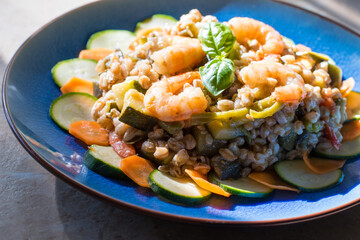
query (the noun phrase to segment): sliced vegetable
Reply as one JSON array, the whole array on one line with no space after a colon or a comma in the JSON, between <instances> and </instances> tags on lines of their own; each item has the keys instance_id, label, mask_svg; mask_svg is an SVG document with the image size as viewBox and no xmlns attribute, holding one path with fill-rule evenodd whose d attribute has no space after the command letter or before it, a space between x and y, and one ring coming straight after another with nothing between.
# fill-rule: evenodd
<instances>
[{"instance_id":1,"label":"sliced vegetable","mask_svg":"<svg viewBox=\"0 0 360 240\"><path fill-rule=\"evenodd\" d=\"M343 124L343 126L341 130L341 133L343 137L343 141L351 141L359 137L360 135L360 120L353 120L355 121L348 122Z\"/></svg>"},{"instance_id":2,"label":"sliced vegetable","mask_svg":"<svg viewBox=\"0 0 360 240\"><path fill-rule=\"evenodd\" d=\"M229 121L233 121L235 122L240 121L246 119L246 115L250 112L248 108L242 108L240 109L232 110L220 112L205 112L197 114L193 114L191 117L191 125L199 125L208 123L214 120Z\"/></svg>"},{"instance_id":3,"label":"sliced vegetable","mask_svg":"<svg viewBox=\"0 0 360 240\"><path fill-rule=\"evenodd\" d=\"M211 134L206 131L207 130L203 131L198 128L199 127L194 126L192 129L193 136L195 137L196 143L196 149L199 155L211 157L217 154L219 149L226 146L226 141L224 140L217 140L212 138Z\"/></svg>"},{"instance_id":4,"label":"sliced vegetable","mask_svg":"<svg viewBox=\"0 0 360 240\"><path fill-rule=\"evenodd\" d=\"M134 89L142 93L145 93L144 89L141 86L139 82L135 79L128 78L128 79L123 82L116 84L112 86L112 90L114 94L116 99L116 103L118 107L118 109L122 109L124 104L125 95L128 90L133 89Z\"/></svg>"},{"instance_id":5,"label":"sliced vegetable","mask_svg":"<svg viewBox=\"0 0 360 240\"><path fill-rule=\"evenodd\" d=\"M113 178L119 179L126 178L126 176L120 168L120 163L123 159L113 150L114 149L110 146L91 145L87 151L84 156L84 164L91 170L103 176Z\"/></svg>"},{"instance_id":6,"label":"sliced vegetable","mask_svg":"<svg viewBox=\"0 0 360 240\"><path fill-rule=\"evenodd\" d=\"M274 168L279 177L285 181L297 187L301 190L305 192L311 192L324 190L332 187L342 182L344 176L342 170L338 169L329 173L323 174L316 174L311 171L302 160L291 160L289 161L281 161L275 164Z\"/></svg>"},{"instance_id":7,"label":"sliced vegetable","mask_svg":"<svg viewBox=\"0 0 360 240\"><path fill-rule=\"evenodd\" d=\"M184 122L180 121L174 122L166 122L159 120L157 122L160 127L170 134L174 135L175 134L179 132L184 126Z\"/></svg>"},{"instance_id":8,"label":"sliced vegetable","mask_svg":"<svg viewBox=\"0 0 360 240\"><path fill-rule=\"evenodd\" d=\"M211 122L206 125L214 139L222 140L226 140L233 139L244 134L245 129L241 126L230 126L230 125L229 121L225 121L215 120Z\"/></svg>"},{"instance_id":9,"label":"sliced vegetable","mask_svg":"<svg viewBox=\"0 0 360 240\"><path fill-rule=\"evenodd\" d=\"M210 198L211 192L204 189L195 184L192 179L188 177L178 178L173 177L168 174L161 172L155 169L149 176L148 180L150 187L154 192L167 199L179 203L189 205L199 204L204 202Z\"/></svg>"},{"instance_id":10,"label":"sliced vegetable","mask_svg":"<svg viewBox=\"0 0 360 240\"><path fill-rule=\"evenodd\" d=\"M52 75L55 82L60 88L67 83L72 77L76 77L93 82L98 82L99 78L98 74L95 69L97 64L96 61L89 59L83 59L73 58L75 59L64 60L57 63L52 69Z\"/></svg>"},{"instance_id":11,"label":"sliced vegetable","mask_svg":"<svg viewBox=\"0 0 360 240\"><path fill-rule=\"evenodd\" d=\"M220 187L219 186L209 182L206 177L205 175L201 174L196 171L188 169L185 169L185 171L197 185L204 189L216 194L221 195L227 197L229 197L231 194L225 191Z\"/></svg>"},{"instance_id":12,"label":"sliced vegetable","mask_svg":"<svg viewBox=\"0 0 360 240\"><path fill-rule=\"evenodd\" d=\"M341 85L342 78L343 74L342 73L342 69L336 65L329 62L328 65L328 72L332 81L331 82L331 86L334 87L339 88Z\"/></svg>"},{"instance_id":13,"label":"sliced vegetable","mask_svg":"<svg viewBox=\"0 0 360 240\"><path fill-rule=\"evenodd\" d=\"M235 161L237 160L231 161L225 160L224 158L220 157L214 157L210 159L210 163L212 168L220 180L233 178L231 179L238 179L241 174L241 170L242 170L240 161Z\"/></svg>"},{"instance_id":14,"label":"sliced vegetable","mask_svg":"<svg viewBox=\"0 0 360 240\"><path fill-rule=\"evenodd\" d=\"M93 106L97 99L93 96L87 93L80 93L75 92L69 93L63 95L59 97L53 101L50 107L50 116L54 121L58 125L65 130L68 131L71 123L81 120L87 120L91 121L92 119L91 110Z\"/></svg>"},{"instance_id":15,"label":"sliced vegetable","mask_svg":"<svg viewBox=\"0 0 360 240\"><path fill-rule=\"evenodd\" d=\"M341 87L340 86L340 91L342 95L342 97L347 97L351 92L355 85L355 81L354 78L350 77L352 78L348 78L348 79L343 81Z\"/></svg>"},{"instance_id":16,"label":"sliced vegetable","mask_svg":"<svg viewBox=\"0 0 360 240\"><path fill-rule=\"evenodd\" d=\"M304 153L303 158L304 161L306 165L310 170L316 174L324 174L332 172L338 169L342 168L345 163L345 160L344 160L323 159L314 157L309 157L307 153Z\"/></svg>"},{"instance_id":17,"label":"sliced vegetable","mask_svg":"<svg viewBox=\"0 0 360 240\"><path fill-rule=\"evenodd\" d=\"M347 121L351 121L360 119L360 93L353 91L346 96L346 105Z\"/></svg>"},{"instance_id":18,"label":"sliced vegetable","mask_svg":"<svg viewBox=\"0 0 360 240\"><path fill-rule=\"evenodd\" d=\"M341 84L342 78L342 69L336 65L335 61L327 55L320 53L312 52L308 52L308 55L317 63L319 63L323 61L327 61L328 63L328 72L332 81L331 84L332 88L333 87L339 88Z\"/></svg>"},{"instance_id":19,"label":"sliced vegetable","mask_svg":"<svg viewBox=\"0 0 360 240\"><path fill-rule=\"evenodd\" d=\"M134 89L131 89L126 92L124 99L124 102L119 119L120 121L129 125L133 127L144 131L148 131L152 130L157 121L157 119L151 116L145 109L143 101L144 101L144 95Z\"/></svg>"},{"instance_id":20,"label":"sliced vegetable","mask_svg":"<svg viewBox=\"0 0 360 240\"><path fill-rule=\"evenodd\" d=\"M93 95L93 83L86 80L81 79L76 77L72 77L67 83L60 88L61 92L64 94L71 92L84 92Z\"/></svg>"},{"instance_id":21,"label":"sliced vegetable","mask_svg":"<svg viewBox=\"0 0 360 240\"><path fill-rule=\"evenodd\" d=\"M278 111L282 109L283 105L283 103L279 102L275 102L272 106L261 111L257 111L252 109L250 109L250 116L254 118L254 119L261 118L265 118L271 116L277 112Z\"/></svg>"},{"instance_id":22,"label":"sliced vegetable","mask_svg":"<svg viewBox=\"0 0 360 240\"><path fill-rule=\"evenodd\" d=\"M90 49L82 50L79 54L79 58L82 59L92 59L96 61L98 61L104 58L113 52L112 50L104 48L92 48L94 49Z\"/></svg>"},{"instance_id":23,"label":"sliced vegetable","mask_svg":"<svg viewBox=\"0 0 360 240\"><path fill-rule=\"evenodd\" d=\"M323 150L317 147L313 150L312 154L315 156L323 158L332 159L349 159L354 158L360 156L360 137L350 141L343 141L341 147L339 151L335 149L327 150Z\"/></svg>"},{"instance_id":24,"label":"sliced vegetable","mask_svg":"<svg viewBox=\"0 0 360 240\"><path fill-rule=\"evenodd\" d=\"M111 146L112 146L114 150L120 157L124 158L135 155L136 153L135 149L133 146L133 145L125 143L122 139L120 139L118 135L114 132L111 132L109 136L109 142Z\"/></svg>"},{"instance_id":25,"label":"sliced vegetable","mask_svg":"<svg viewBox=\"0 0 360 240\"><path fill-rule=\"evenodd\" d=\"M145 159L135 155L134 155L123 159L120 163L120 169L131 179L140 186L149 188L148 178L149 178L151 172L155 169L151 162Z\"/></svg>"},{"instance_id":26,"label":"sliced vegetable","mask_svg":"<svg viewBox=\"0 0 360 240\"><path fill-rule=\"evenodd\" d=\"M214 174L211 174L209 179L217 184L227 192L228 192L235 195L246 197L256 198L260 198L268 196L272 191L273 193L273 189L268 187L263 184L257 182L247 177L245 178L240 178L236 180L221 180L217 178Z\"/></svg>"},{"instance_id":27,"label":"sliced vegetable","mask_svg":"<svg viewBox=\"0 0 360 240\"><path fill-rule=\"evenodd\" d=\"M283 190L294 191L299 193L301 191L300 190L285 182L276 174L274 170L266 170L262 172L253 172L248 175L249 178L254 180L269 187L274 189Z\"/></svg>"},{"instance_id":28,"label":"sliced vegetable","mask_svg":"<svg viewBox=\"0 0 360 240\"><path fill-rule=\"evenodd\" d=\"M109 144L109 135L107 131L103 128L101 127L99 123L91 121L87 121L84 120L71 123L69 127L69 132L70 134L86 143L87 145L91 145L95 144L97 145L108 146Z\"/></svg>"},{"instance_id":29,"label":"sliced vegetable","mask_svg":"<svg viewBox=\"0 0 360 240\"><path fill-rule=\"evenodd\" d=\"M120 49L123 51L127 50L130 44L133 40L135 38L135 34L129 31L125 30L104 30L99 32L98 32L91 35L86 45L87 49L105 48L106 49L111 50Z\"/></svg>"},{"instance_id":30,"label":"sliced vegetable","mask_svg":"<svg viewBox=\"0 0 360 240\"><path fill-rule=\"evenodd\" d=\"M148 18L141 22L137 23L136 27L134 32L135 32L136 35L139 35L141 31L147 29L151 28L160 27L172 26L176 24L177 20L171 16L162 14L156 14L149 18Z\"/></svg>"},{"instance_id":31,"label":"sliced vegetable","mask_svg":"<svg viewBox=\"0 0 360 240\"><path fill-rule=\"evenodd\" d=\"M334 60L327 55L325 54L314 52L308 52L308 54L314 61L318 63L324 61L328 61L330 63L335 65L336 64Z\"/></svg>"}]
</instances>

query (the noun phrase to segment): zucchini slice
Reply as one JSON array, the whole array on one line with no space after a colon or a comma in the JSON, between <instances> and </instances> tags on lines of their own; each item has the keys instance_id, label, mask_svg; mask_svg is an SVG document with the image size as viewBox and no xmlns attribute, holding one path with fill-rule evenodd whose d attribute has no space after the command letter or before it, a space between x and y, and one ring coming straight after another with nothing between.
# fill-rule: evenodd
<instances>
[{"instance_id":1,"label":"zucchini slice","mask_svg":"<svg viewBox=\"0 0 360 240\"><path fill-rule=\"evenodd\" d=\"M98 82L99 78L98 73L95 71L97 62L93 60L89 59L82 59L74 58L72 59L64 60L57 63L51 70L54 81L60 88L67 83L72 77L76 77L93 82Z\"/></svg>"},{"instance_id":2,"label":"zucchini slice","mask_svg":"<svg viewBox=\"0 0 360 240\"><path fill-rule=\"evenodd\" d=\"M124 103L123 106L119 120L135 128L145 131L150 131L156 123L157 119L149 115L145 110L144 103L143 104L144 99L144 95L134 89L131 89L126 92L124 99Z\"/></svg>"},{"instance_id":3,"label":"zucchini slice","mask_svg":"<svg viewBox=\"0 0 360 240\"><path fill-rule=\"evenodd\" d=\"M312 192L324 190L332 187L342 182L344 176L342 170L338 169L329 173L323 174L316 174L311 171L306 165L303 160L290 160L286 161L281 161L275 164L274 168L279 177L288 183L297 187L301 190L305 192Z\"/></svg>"},{"instance_id":4,"label":"zucchini slice","mask_svg":"<svg viewBox=\"0 0 360 240\"><path fill-rule=\"evenodd\" d=\"M162 14L156 14L149 18L148 18L141 22L137 23L135 30L135 34L142 30L151 28L160 27L171 26L176 24L177 20L171 16Z\"/></svg>"},{"instance_id":5,"label":"zucchini slice","mask_svg":"<svg viewBox=\"0 0 360 240\"><path fill-rule=\"evenodd\" d=\"M215 139L209 144L206 138L209 133L206 131L204 132L199 129L195 126L192 129L193 136L195 137L196 143L196 149L199 155L201 155L211 157L217 154L218 154L219 149L226 146L226 141L224 140L219 140Z\"/></svg>"},{"instance_id":6,"label":"zucchini slice","mask_svg":"<svg viewBox=\"0 0 360 240\"><path fill-rule=\"evenodd\" d=\"M123 51L127 50L131 42L135 39L135 35L131 32L126 30L104 30L95 33L91 35L86 45L87 50L88 49L99 48L103 48L111 50L119 49Z\"/></svg>"},{"instance_id":7,"label":"zucchini slice","mask_svg":"<svg viewBox=\"0 0 360 240\"><path fill-rule=\"evenodd\" d=\"M346 97L347 100L346 105L347 121L359 120L360 118L360 94L359 92L351 91L349 95L347 96Z\"/></svg>"},{"instance_id":8,"label":"zucchini slice","mask_svg":"<svg viewBox=\"0 0 360 240\"><path fill-rule=\"evenodd\" d=\"M258 198L262 198L267 196L273 192L273 189L266 186L251 179L247 177L243 178L240 178L236 180L221 180L214 175L216 174L211 174L209 177L210 181L211 181L217 184L226 191L232 194L245 197Z\"/></svg>"},{"instance_id":9,"label":"zucchini slice","mask_svg":"<svg viewBox=\"0 0 360 240\"><path fill-rule=\"evenodd\" d=\"M355 158L359 156L360 156L360 137L350 141L343 141L341 144L341 148L339 151L335 149L333 149L329 151L325 151L318 148L316 148L312 151L312 155L323 158L334 159L338 159L343 160Z\"/></svg>"},{"instance_id":10,"label":"zucchini slice","mask_svg":"<svg viewBox=\"0 0 360 240\"><path fill-rule=\"evenodd\" d=\"M114 150L112 146L107 146L91 145L87 151L84 156L84 164L91 170L103 176L112 178L121 179L127 178L120 168L120 163L122 159Z\"/></svg>"},{"instance_id":11,"label":"zucchini slice","mask_svg":"<svg viewBox=\"0 0 360 240\"><path fill-rule=\"evenodd\" d=\"M161 172L157 170L153 170L148 179L149 185L154 192L167 199L175 202L187 205L193 205L202 203L209 199L211 195L211 192L201 188L192 180L188 177L181 178L177 178L173 177L168 174Z\"/></svg>"},{"instance_id":12,"label":"zucchini slice","mask_svg":"<svg viewBox=\"0 0 360 240\"><path fill-rule=\"evenodd\" d=\"M124 104L125 95L128 90L133 89L134 89L142 93L145 93L144 89L143 89L138 81L134 79L128 79L123 82L116 84L112 86L112 90L115 96L118 109L122 109Z\"/></svg>"},{"instance_id":13,"label":"zucchini slice","mask_svg":"<svg viewBox=\"0 0 360 240\"><path fill-rule=\"evenodd\" d=\"M207 127L214 139L222 140L226 140L233 139L244 134L245 129L243 127L239 126L231 126L229 122L230 121L225 121L215 120L207 124Z\"/></svg>"},{"instance_id":14,"label":"zucchini slice","mask_svg":"<svg viewBox=\"0 0 360 240\"><path fill-rule=\"evenodd\" d=\"M94 121L91 114L91 110L93 106L97 99L93 96L87 93L72 92L63 95L59 97L53 101L50 107L50 116L56 124L68 132L70 124L77 121L83 120Z\"/></svg>"}]
</instances>

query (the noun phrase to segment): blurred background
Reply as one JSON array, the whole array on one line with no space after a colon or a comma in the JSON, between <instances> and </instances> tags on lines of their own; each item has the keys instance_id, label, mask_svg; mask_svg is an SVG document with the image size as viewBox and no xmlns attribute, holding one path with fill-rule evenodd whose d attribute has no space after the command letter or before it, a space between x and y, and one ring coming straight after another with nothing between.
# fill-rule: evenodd
<instances>
[{"instance_id":1,"label":"blurred background","mask_svg":"<svg viewBox=\"0 0 360 240\"><path fill-rule=\"evenodd\" d=\"M130 239L134 240L159 239L198 239L261 239L265 238L270 239L359 239L360 231L360 205L340 213L314 221L284 226L260 228L237 228L211 227L176 223L135 214L116 208L82 193L53 176L38 164L20 145L11 132L3 115L0 115L0 239ZM94 1L88 0L60 0L54 1L42 0L0 0L0 34L1 38L0 51L0 76L3 76L6 66L17 49L32 33L52 19L74 8ZM354 0L281 0L317 13L340 23L360 33L360 0Z\"/></svg>"}]
</instances>

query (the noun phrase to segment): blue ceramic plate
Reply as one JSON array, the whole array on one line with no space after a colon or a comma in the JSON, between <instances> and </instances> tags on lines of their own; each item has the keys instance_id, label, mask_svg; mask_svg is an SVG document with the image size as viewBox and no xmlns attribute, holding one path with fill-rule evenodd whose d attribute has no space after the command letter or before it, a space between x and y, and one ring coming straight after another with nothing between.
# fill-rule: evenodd
<instances>
[{"instance_id":1,"label":"blue ceramic plate","mask_svg":"<svg viewBox=\"0 0 360 240\"><path fill-rule=\"evenodd\" d=\"M335 188L323 192L298 194L278 191L269 197L262 199L250 199L235 197L226 198L214 196L205 204L194 207L178 206L160 199L148 189L139 187L130 181L116 181L105 178L89 170L81 164L78 155L83 155L86 147L58 127L50 118L48 113L51 102L62 93L52 80L50 69L59 61L76 57L81 49L85 48L86 41L92 33L106 29L124 29L133 30L136 23L156 13L164 13L179 18L181 14L186 13L193 8L197 8L204 14L216 15L221 22L236 16L247 16L266 22L278 30L281 34L310 47L315 51L330 55L344 71L344 76L360 79L360 38L355 34L329 21L301 10L271 1L250 1L246 0L228 1L203 0L199 1L185 0L180 1L140 0L129 0L117 1L100 1L81 7L58 18L41 29L27 40L16 53L8 67L3 86L3 99L5 112L12 130L26 150L43 166L55 175L86 192L125 208L147 214L187 222L263 225L287 223L311 219L345 209L358 203L360 199L360 161L349 161L344 168L345 177L344 182ZM356 88L360 89L358 82Z\"/></svg>"}]
</instances>

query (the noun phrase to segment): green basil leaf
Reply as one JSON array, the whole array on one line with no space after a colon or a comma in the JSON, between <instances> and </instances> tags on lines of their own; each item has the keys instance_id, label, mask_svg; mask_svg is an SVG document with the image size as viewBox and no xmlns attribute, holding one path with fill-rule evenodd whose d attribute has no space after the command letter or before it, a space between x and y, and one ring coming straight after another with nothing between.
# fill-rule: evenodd
<instances>
[{"instance_id":1,"label":"green basil leaf","mask_svg":"<svg viewBox=\"0 0 360 240\"><path fill-rule=\"evenodd\" d=\"M216 96L223 92L226 89L231 86L235 79L234 72L234 64L232 60L224 58L218 57L209 62L204 66L199 68L200 75L203 83L206 88L212 95Z\"/></svg>"},{"instance_id":2,"label":"green basil leaf","mask_svg":"<svg viewBox=\"0 0 360 240\"><path fill-rule=\"evenodd\" d=\"M229 27L221 23L215 22L211 22L200 29L198 37L201 43L203 49L211 58L215 58L217 56L222 56L220 55L226 56L230 52L233 47L234 43L236 39Z\"/></svg>"}]
</instances>

